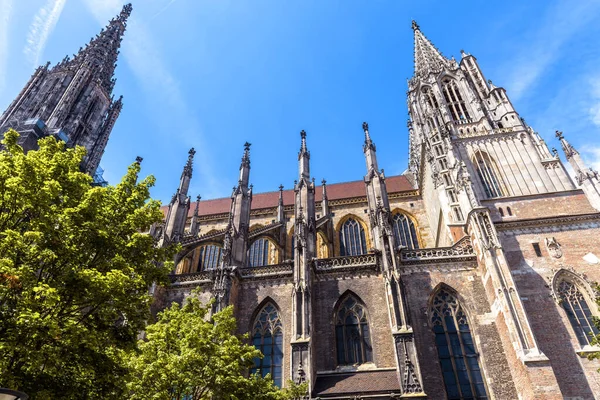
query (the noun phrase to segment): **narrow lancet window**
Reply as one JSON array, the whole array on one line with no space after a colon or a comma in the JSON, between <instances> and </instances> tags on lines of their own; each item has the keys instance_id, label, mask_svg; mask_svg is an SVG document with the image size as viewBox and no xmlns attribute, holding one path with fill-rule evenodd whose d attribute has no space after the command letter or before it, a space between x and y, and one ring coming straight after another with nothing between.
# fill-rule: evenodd
<instances>
[{"instance_id":1,"label":"narrow lancet window","mask_svg":"<svg viewBox=\"0 0 600 400\"><path fill-rule=\"evenodd\" d=\"M251 267L256 267L260 266L269 265L271 256L271 244L269 240L265 238L260 238L255 240L250 247L248 255L248 262Z\"/></svg>"},{"instance_id":2,"label":"narrow lancet window","mask_svg":"<svg viewBox=\"0 0 600 400\"><path fill-rule=\"evenodd\" d=\"M479 357L471 334L467 317L455 296L445 289L440 289L433 299L430 315L437 349L447 395L449 400L471 400L488 398L479 362Z\"/></svg>"},{"instance_id":3,"label":"narrow lancet window","mask_svg":"<svg viewBox=\"0 0 600 400\"><path fill-rule=\"evenodd\" d=\"M474 156L474 162L477 174L487 198L501 197L505 195L502 186L502 182L499 176L497 167L495 161L486 153L479 151L477 151Z\"/></svg>"},{"instance_id":4,"label":"narrow lancet window","mask_svg":"<svg viewBox=\"0 0 600 400\"><path fill-rule=\"evenodd\" d=\"M361 224L356 219L350 218L345 221L341 228L339 233L340 251L340 256L349 256L366 254L366 239L365 232Z\"/></svg>"},{"instance_id":5,"label":"narrow lancet window","mask_svg":"<svg viewBox=\"0 0 600 400\"><path fill-rule=\"evenodd\" d=\"M396 213L393 217L393 231L396 243L396 245L400 245L406 248L411 249L418 249L419 245L417 233L415 225L412 219L411 219L402 213Z\"/></svg>"},{"instance_id":6,"label":"narrow lancet window","mask_svg":"<svg viewBox=\"0 0 600 400\"><path fill-rule=\"evenodd\" d=\"M366 310L354 295L348 295L339 306L336 312L336 344L338 365L357 365L372 361L372 349Z\"/></svg>"},{"instance_id":7,"label":"narrow lancet window","mask_svg":"<svg viewBox=\"0 0 600 400\"><path fill-rule=\"evenodd\" d=\"M252 333L252 344L263 353L264 358L254 358L254 366L251 370L251 373L257 373L263 376L270 374L275 383L278 387L282 386L283 347L283 328L279 311L272 303L267 303L261 310L257 316L254 323Z\"/></svg>"},{"instance_id":8,"label":"narrow lancet window","mask_svg":"<svg viewBox=\"0 0 600 400\"><path fill-rule=\"evenodd\" d=\"M444 83L443 89L442 91L449 110L451 114L454 121L462 123L466 123L471 122L471 117L469 113L460 91L455 81L453 80L446 80Z\"/></svg>"},{"instance_id":9,"label":"narrow lancet window","mask_svg":"<svg viewBox=\"0 0 600 400\"><path fill-rule=\"evenodd\" d=\"M558 282L557 289L557 293L571 325L581 346L591 345L592 335L598 335L599 331L594 324L593 319L594 314L591 307L596 307L592 302L588 302L582 291L576 284L567 280L563 279Z\"/></svg>"},{"instance_id":10,"label":"narrow lancet window","mask_svg":"<svg viewBox=\"0 0 600 400\"><path fill-rule=\"evenodd\" d=\"M204 271L216 269L221 261L222 257L222 247L217 245L205 245L200 248L198 271Z\"/></svg>"}]
</instances>

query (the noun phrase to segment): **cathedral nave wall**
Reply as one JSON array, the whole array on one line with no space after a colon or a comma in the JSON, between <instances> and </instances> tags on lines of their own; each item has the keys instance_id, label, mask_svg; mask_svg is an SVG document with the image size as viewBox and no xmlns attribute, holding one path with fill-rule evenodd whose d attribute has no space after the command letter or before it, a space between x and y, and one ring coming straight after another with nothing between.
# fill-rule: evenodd
<instances>
[{"instance_id":1,"label":"cathedral nave wall","mask_svg":"<svg viewBox=\"0 0 600 400\"><path fill-rule=\"evenodd\" d=\"M468 318L469 326L474 339L476 350L480 355L480 362L487 388L493 399L518 399L504 348L499 333L496 315L492 311L485 292L479 270L474 266L463 265L447 266L442 265L428 267L422 272L411 273L403 276L413 329L419 357L425 391L430 399L444 399L446 395L431 319L430 302L433 292L440 288L446 287L455 292Z\"/></svg>"}]
</instances>

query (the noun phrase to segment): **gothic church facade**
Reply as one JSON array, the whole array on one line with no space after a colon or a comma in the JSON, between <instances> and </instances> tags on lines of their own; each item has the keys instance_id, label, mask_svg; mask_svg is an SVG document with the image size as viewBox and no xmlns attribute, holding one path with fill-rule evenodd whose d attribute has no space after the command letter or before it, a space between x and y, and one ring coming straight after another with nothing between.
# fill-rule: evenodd
<instances>
[{"instance_id":1,"label":"gothic church facade","mask_svg":"<svg viewBox=\"0 0 600 400\"><path fill-rule=\"evenodd\" d=\"M199 286L204 300L215 299L214 312L233 304L240 334L249 332L251 342L266 355L255 363L254 372L269 373L280 387L290 380L309 383L311 399L587 399L600 398L599 363L585 357L599 348L591 343L590 334L598 334L591 318L600 315L592 282L600 280L600 180L559 131L556 136L576 175L574 183L557 154L516 112L505 90L486 80L474 56L463 52L460 62L443 57L413 21L415 73L408 90L410 158L406 174L386 177L377 160L376 147L367 123L363 124L365 178L352 182L317 185L311 173L307 134L300 132L299 171L293 189L254 194L250 182L250 144L245 145L237 183L230 198L192 202L188 194L194 154L191 150L177 190L165 212L165 223L151 230L161 243L181 242L171 286L155 290L158 308L183 299Z\"/></svg>"}]
</instances>

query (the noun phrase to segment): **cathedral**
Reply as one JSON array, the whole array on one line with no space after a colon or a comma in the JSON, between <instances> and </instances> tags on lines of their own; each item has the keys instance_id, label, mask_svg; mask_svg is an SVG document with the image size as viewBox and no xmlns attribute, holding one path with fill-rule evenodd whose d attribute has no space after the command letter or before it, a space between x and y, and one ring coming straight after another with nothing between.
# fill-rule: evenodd
<instances>
[{"instance_id":1,"label":"cathedral","mask_svg":"<svg viewBox=\"0 0 600 400\"><path fill-rule=\"evenodd\" d=\"M212 301L213 313L232 305L242 334L265 355L255 360L252 372L268 375L282 388L290 381L308 383L310 399L329 399L600 399L600 362L587 356L600 350L591 337L599 333L592 320L599 315L595 282L600 280L600 175L586 165L561 131L555 135L575 175L572 179L558 155L515 110L506 91L486 79L475 57L461 50L461 61L444 57L414 22L414 72L407 91L409 163L405 174L386 177L377 159L376 138L387 133L370 131L367 122L355 134L364 136L365 175L349 183L316 182L310 171L310 135L303 131L299 135L298 173L292 189L253 194L251 182L251 144L243 144L238 183L229 198L192 201L189 191L195 151L191 148L175 193L165 210L165 220L150 229L159 246L180 243L169 287L152 287L155 311L183 300L199 287L202 301ZM116 57L131 9L130 4L78 54L53 66L40 67L0 119L0 129L19 129L23 147L33 149L39 136L54 135L71 145L82 145L89 151L83 169L95 172L123 103L112 97Z\"/></svg>"}]
</instances>

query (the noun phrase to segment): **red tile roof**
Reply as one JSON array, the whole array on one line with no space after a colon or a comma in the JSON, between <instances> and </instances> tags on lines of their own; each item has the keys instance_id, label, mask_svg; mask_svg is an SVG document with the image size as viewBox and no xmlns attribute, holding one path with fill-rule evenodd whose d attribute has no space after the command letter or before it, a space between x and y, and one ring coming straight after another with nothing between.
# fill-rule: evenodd
<instances>
[{"instance_id":1,"label":"red tile roof","mask_svg":"<svg viewBox=\"0 0 600 400\"><path fill-rule=\"evenodd\" d=\"M327 185L327 194L329 200L335 200L365 196L366 194L364 181L361 180ZM201 216L220 214L229 212L231 204L231 197L200 201L199 212ZM278 205L279 191L258 193L253 194L252 205L252 210L275 207ZM407 178L403 175L391 176L386 178L387 191L390 193L409 191L414 190ZM283 195L284 205L293 205L294 201L294 190L283 190ZM322 201L322 185L316 186L316 202ZM195 207L195 201L190 208L188 216L192 217ZM168 206L163 206L162 209L165 214Z\"/></svg>"},{"instance_id":2,"label":"red tile roof","mask_svg":"<svg viewBox=\"0 0 600 400\"><path fill-rule=\"evenodd\" d=\"M317 375L317 378L313 395L320 396L325 398L329 395L342 395L381 394L401 393L396 370L381 370L379 371L366 371L347 373L338 373L327 375Z\"/></svg>"}]
</instances>

